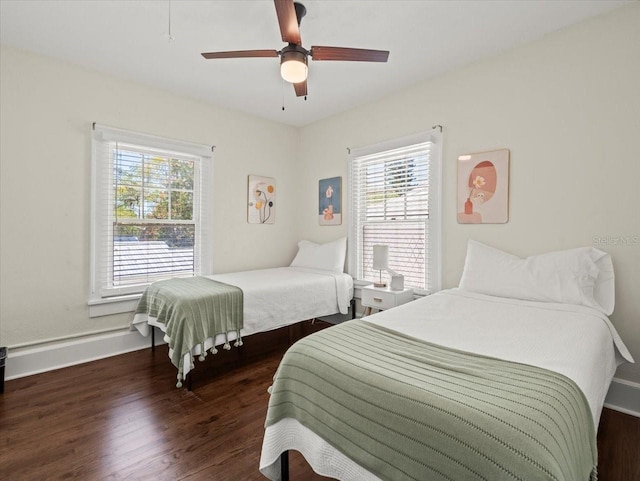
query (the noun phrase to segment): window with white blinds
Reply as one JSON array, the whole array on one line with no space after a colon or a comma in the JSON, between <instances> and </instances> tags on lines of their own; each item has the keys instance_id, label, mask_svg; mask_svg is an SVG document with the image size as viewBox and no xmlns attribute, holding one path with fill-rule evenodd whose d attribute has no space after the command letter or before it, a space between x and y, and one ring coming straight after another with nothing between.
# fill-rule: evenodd
<instances>
[{"instance_id":1,"label":"window with white blinds","mask_svg":"<svg viewBox=\"0 0 640 481\"><path fill-rule=\"evenodd\" d=\"M92 143L93 150L92 193L92 300L102 300L141 292L153 281L174 277L211 273L211 224L212 156L211 147L166 139L102 126L94 125Z\"/></svg>"},{"instance_id":2,"label":"window with white blinds","mask_svg":"<svg viewBox=\"0 0 640 481\"><path fill-rule=\"evenodd\" d=\"M440 290L440 145L441 133L437 130L378 146L353 150L350 156L350 176L351 220L350 245L351 249L350 268L357 279L371 281L378 280L379 271L373 269L373 244L388 244L388 269L404 275L405 287L410 287L421 293Z\"/></svg>"}]
</instances>

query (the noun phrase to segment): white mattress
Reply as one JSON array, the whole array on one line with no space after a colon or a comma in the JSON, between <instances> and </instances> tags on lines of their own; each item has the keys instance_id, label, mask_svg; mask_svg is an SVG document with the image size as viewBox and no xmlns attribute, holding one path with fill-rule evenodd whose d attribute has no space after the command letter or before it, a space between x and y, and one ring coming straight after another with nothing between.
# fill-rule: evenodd
<instances>
[{"instance_id":1,"label":"white mattress","mask_svg":"<svg viewBox=\"0 0 640 481\"><path fill-rule=\"evenodd\" d=\"M506 299L450 289L365 318L369 321L411 336L453 348L512 361L534 365L560 373L572 379L583 391L588 401L597 427L608 388L618 365L626 361L634 361L609 319L599 311L587 307ZM286 419L266 428L260 464L261 472L274 481L280 479L279 455L282 451L293 449L300 451L317 473L345 481L378 481L377 477L358 466L295 420Z\"/></svg>"},{"instance_id":2,"label":"white mattress","mask_svg":"<svg viewBox=\"0 0 640 481\"><path fill-rule=\"evenodd\" d=\"M347 274L315 269L296 267L282 267L205 276L211 279L239 287L243 292L244 326L240 333L244 336L276 329L299 321L340 312L346 315L353 292L353 279ZM205 350L224 344L226 340L225 335L219 335L214 339L210 338L204 341L204 345L197 345L184 358L184 377L193 367L192 356L198 356ZM142 335L148 335L150 326L156 326L163 330L165 326L145 314L136 314L132 324ZM230 333L228 337L229 342L236 339L235 333Z\"/></svg>"}]
</instances>

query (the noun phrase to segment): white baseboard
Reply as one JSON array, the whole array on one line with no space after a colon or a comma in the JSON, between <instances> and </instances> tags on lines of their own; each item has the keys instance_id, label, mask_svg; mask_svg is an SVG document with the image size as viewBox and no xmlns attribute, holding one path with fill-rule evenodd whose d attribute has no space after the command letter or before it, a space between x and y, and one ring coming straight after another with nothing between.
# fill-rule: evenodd
<instances>
[{"instance_id":1,"label":"white baseboard","mask_svg":"<svg viewBox=\"0 0 640 481\"><path fill-rule=\"evenodd\" d=\"M608 408L628 414L636 417L640 417L640 384L621 379L614 378L612 382L605 400L604 406Z\"/></svg>"},{"instance_id":2,"label":"white baseboard","mask_svg":"<svg viewBox=\"0 0 640 481\"><path fill-rule=\"evenodd\" d=\"M144 337L137 331L124 330L111 333L96 335L60 342L50 343L40 346L21 349L9 350L5 368L5 379L10 380L96 360L150 347L151 343L150 337ZM612 382L605 401L605 407L638 417L640 417L640 384L620 379L614 378ZM160 331L156 330L156 345L164 344L163 335Z\"/></svg>"},{"instance_id":3,"label":"white baseboard","mask_svg":"<svg viewBox=\"0 0 640 481\"><path fill-rule=\"evenodd\" d=\"M115 332L84 337L65 341L48 343L40 346L25 348L9 349L5 367L5 379L10 380L92 361L151 347L151 336L144 337L136 330L123 329ZM156 329L155 341L157 345L165 344L162 333Z\"/></svg>"}]
</instances>

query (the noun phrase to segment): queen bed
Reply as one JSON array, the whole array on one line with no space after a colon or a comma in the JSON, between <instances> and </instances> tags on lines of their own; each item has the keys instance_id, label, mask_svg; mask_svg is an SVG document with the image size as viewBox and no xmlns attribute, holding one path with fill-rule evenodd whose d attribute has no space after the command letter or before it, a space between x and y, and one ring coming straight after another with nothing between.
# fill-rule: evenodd
<instances>
[{"instance_id":1,"label":"queen bed","mask_svg":"<svg viewBox=\"0 0 640 481\"><path fill-rule=\"evenodd\" d=\"M607 316L613 311L613 271L609 255L596 249L585 248L520 259L470 240L464 271L459 288L446 290L369 317L320 331L293 344L283 359L272 384L260 465L261 472L271 480L287 479L286 452L299 450L317 473L341 480L504 480L508 479L586 481L597 478L596 430L607 391L618 364L634 361Z\"/></svg>"},{"instance_id":2,"label":"queen bed","mask_svg":"<svg viewBox=\"0 0 640 481\"><path fill-rule=\"evenodd\" d=\"M195 356L203 360L208 352L217 353L216 345L230 350L231 343L237 346L242 345L242 337L283 327L305 320L349 311L353 296L353 279L343 271L347 239L342 238L329 243L317 244L306 240L299 243L297 254L289 267L270 268L156 282L144 293L131 325L146 337L154 326L160 328L169 347L169 357L177 369L178 388L194 367ZM202 302L202 296L209 304L193 309L194 302ZM147 300L148 292L154 292L155 304ZM215 324L221 316L224 320ZM180 290L175 292L176 283Z\"/></svg>"}]
</instances>

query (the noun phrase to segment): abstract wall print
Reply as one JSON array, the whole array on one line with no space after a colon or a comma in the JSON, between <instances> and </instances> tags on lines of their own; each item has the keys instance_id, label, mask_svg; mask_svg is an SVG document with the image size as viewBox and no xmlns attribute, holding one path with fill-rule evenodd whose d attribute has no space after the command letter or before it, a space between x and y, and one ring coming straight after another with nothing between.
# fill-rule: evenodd
<instances>
[{"instance_id":1,"label":"abstract wall print","mask_svg":"<svg viewBox=\"0 0 640 481\"><path fill-rule=\"evenodd\" d=\"M319 180L319 225L341 225L341 177L334 177Z\"/></svg>"},{"instance_id":2,"label":"abstract wall print","mask_svg":"<svg viewBox=\"0 0 640 481\"><path fill-rule=\"evenodd\" d=\"M459 223L466 224L508 223L509 171L509 149L502 149L494 151L459 156L458 161L457 217Z\"/></svg>"},{"instance_id":3,"label":"abstract wall print","mask_svg":"<svg viewBox=\"0 0 640 481\"><path fill-rule=\"evenodd\" d=\"M275 179L271 178L254 175L249 175L248 180L248 223L271 224L275 223L276 201L276 188Z\"/></svg>"}]
</instances>

